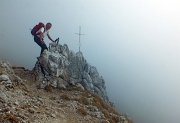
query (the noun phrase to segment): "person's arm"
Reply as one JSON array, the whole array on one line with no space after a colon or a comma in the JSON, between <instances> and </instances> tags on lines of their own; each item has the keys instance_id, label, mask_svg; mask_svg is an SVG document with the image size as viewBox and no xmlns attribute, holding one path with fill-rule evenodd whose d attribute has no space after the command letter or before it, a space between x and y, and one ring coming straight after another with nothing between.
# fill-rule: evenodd
<instances>
[{"instance_id":1,"label":"person's arm","mask_svg":"<svg viewBox=\"0 0 180 123\"><path fill-rule=\"evenodd\" d=\"M40 31L39 35L41 43L44 44L43 37L43 33L41 32Z\"/></svg>"},{"instance_id":2,"label":"person's arm","mask_svg":"<svg viewBox=\"0 0 180 123\"><path fill-rule=\"evenodd\" d=\"M51 35L47 34L48 37L52 42L56 42L49 36Z\"/></svg>"},{"instance_id":3,"label":"person's arm","mask_svg":"<svg viewBox=\"0 0 180 123\"><path fill-rule=\"evenodd\" d=\"M44 27L40 28L37 32L39 36L41 43L44 44L43 37L44 28L42 28Z\"/></svg>"}]
</instances>

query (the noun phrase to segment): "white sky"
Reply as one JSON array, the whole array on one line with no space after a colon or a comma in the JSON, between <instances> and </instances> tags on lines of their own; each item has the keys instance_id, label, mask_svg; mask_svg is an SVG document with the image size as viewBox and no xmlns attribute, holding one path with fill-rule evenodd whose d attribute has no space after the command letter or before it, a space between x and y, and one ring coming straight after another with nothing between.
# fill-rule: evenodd
<instances>
[{"instance_id":1,"label":"white sky","mask_svg":"<svg viewBox=\"0 0 180 123\"><path fill-rule=\"evenodd\" d=\"M52 28L50 32L53 39L60 37L60 43L62 44L66 43L69 47L69 49L78 52L78 36L74 34L78 33L80 24L82 29L82 33L86 35L81 37L82 45L81 50L84 56L89 63L97 68L100 74L105 80L108 94L111 101L115 101L116 107L122 115L124 113L129 113L135 123L176 123L180 122L179 113L180 115L180 101L179 97L180 91L180 75L180 42L180 23L180 1L176 0L50 0L38 0L34 1L26 0L1 0L0 3L0 60L8 61L17 66L24 66L27 68L32 69L40 52L39 46L34 42L29 29L39 22L41 21L45 23L50 22L53 24ZM47 38L45 42L50 42Z\"/></svg>"}]
</instances>

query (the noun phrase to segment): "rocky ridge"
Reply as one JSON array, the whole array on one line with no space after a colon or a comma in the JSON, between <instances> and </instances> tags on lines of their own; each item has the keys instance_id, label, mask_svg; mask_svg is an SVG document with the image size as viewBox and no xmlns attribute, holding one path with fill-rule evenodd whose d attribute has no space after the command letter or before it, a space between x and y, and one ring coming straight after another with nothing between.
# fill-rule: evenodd
<instances>
[{"instance_id":1,"label":"rocky ridge","mask_svg":"<svg viewBox=\"0 0 180 123\"><path fill-rule=\"evenodd\" d=\"M109 101L106 90L105 83L105 82L102 76L100 76L96 68L88 63L86 59L83 56L82 52L74 53L73 51L69 50L68 46L65 44L63 46L59 44L55 43L50 43L49 47L49 51L45 50L38 59L33 70L37 81L41 83L38 84L43 88L47 85L51 85L55 88L66 88L66 86L71 85L75 85L82 88L83 89L89 90L92 92L97 94L103 98L105 102L109 103L110 105L114 107L113 103Z\"/></svg>"},{"instance_id":2,"label":"rocky ridge","mask_svg":"<svg viewBox=\"0 0 180 123\"><path fill-rule=\"evenodd\" d=\"M28 70L23 67L19 67L13 66L8 62L4 62L0 61L0 122L7 123L64 123L132 123L131 117L127 114L121 115L114 109L114 104L109 101L106 91L105 82L101 75L99 76L97 69L86 61L81 52L75 53L69 50L66 44L64 46L55 43L51 43L49 47L49 51L45 50L41 56L38 59L33 70Z\"/></svg>"}]
</instances>

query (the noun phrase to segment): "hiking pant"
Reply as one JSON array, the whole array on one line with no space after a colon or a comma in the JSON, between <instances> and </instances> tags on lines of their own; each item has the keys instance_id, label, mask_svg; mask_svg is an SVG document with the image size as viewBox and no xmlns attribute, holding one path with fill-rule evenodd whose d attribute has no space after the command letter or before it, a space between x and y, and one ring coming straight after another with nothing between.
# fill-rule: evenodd
<instances>
[{"instance_id":1,"label":"hiking pant","mask_svg":"<svg viewBox=\"0 0 180 123\"><path fill-rule=\"evenodd\" d=\"M43 43L41 42L39 37L38 36L34 36L34 41L41 47L41 51L40 56L44 50L47 49L48 51L48 49L45 43L41 44Z\"/></svg>"}]
</instances>

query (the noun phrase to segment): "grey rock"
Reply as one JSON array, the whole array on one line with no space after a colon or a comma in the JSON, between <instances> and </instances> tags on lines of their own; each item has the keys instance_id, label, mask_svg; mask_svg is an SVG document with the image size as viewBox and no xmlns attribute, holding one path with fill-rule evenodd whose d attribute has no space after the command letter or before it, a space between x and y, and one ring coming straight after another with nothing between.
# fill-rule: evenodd
<instances>
[{"instance_id":1,"label":"grey rock","mask_svg":"<svg viewBox=\"0 0 180 123\"><path fill-rule=\"evenodd\" d=\"M12 83L8 76L3 74L3 75L0 76L0 84L6 85L4 86L6 87L12 87Z\"/></svg>"},{"instance_id":2,"label":"grey rock","mask_svg":"<svg viewBox=\"0 0 180 123\"><path fill-rule=\"evenodd\" d=\"M18 106L20 104L16 101L13 103Z\"/></svg>"},{"instance_id":3,"label":"grey rock","mask_svg":"<svg viewBox=\"0 0 180 123\"><path fill-rule=\"evenodd\" d=\"M102 113L100 112L90 112L89 114L94 117L99 118L103 117L102 116Z\"/></svg>"},{"instance_id":4,"label":"grey rock","mask_svg":"<svg viewBox=\"0 0 180 123\"><path fill-rule=\"evenodd\" d=\"M96 68L97 67L92 66L88 63L84 57L82 52L80 52L74 53L73 51L69 50L68 46L65 44L63 46L59 44L50 43L49 50L45 50L40 57L36 63L34 69L33 67L33 71L36 77L36 81L40 82L40 86L42 83L42 81L44 81L44 85L49 84L55 88L65 88L70 85L80 85L84 87L83 88L91 91L94 92L100 96L105 100L103 101L109 102L108 97L106 91L105 83L104 79L100 76ZM49 80L45 79L43 78L48 78L49 76ZM43 84L41 87L44 88Z\"/></svg>"},{"instance_id":5,"label":"grey rock","mask_svg":"<svg viewBox=\"0 0 180 123\"><path fill-rule=\"evenodd\" d=\"M91 65L87 63L86 65L85 63L84 70L84 71L88 73L89 74L91 66L89 66Z\"/></svg>"},{"instance_id":6,"label":"grey rock","mask_svg":"<svg viewBox=\"0 0 180 123\"><path fill-rule=\"evenodd\" d=\"M3 74L4 75L0 75L0 81L8 81L9 79L9 77L8 76Z\"/></svg>"},{"instance_id":7,"label":"grey rock","mask_svg":"<svg viewBox=\"0 0 180 123\"><path fill-rule=\"evenodd\" d=\"M56 79L54 79L50 81L50 85L55 88L59 87L58 86L58 80Z\"/></svg>"},{"instance_id":8,"label":"grey rock","mask_svg":"<svg viewBox=\"0 0 180 123\"><path fill-rule=\"evenodd\" d=\"M83 90L84 90L84 87L79 83L77 83L76 86L79 87Z\"/></svg>"},{"instance_id":9,"label":"grey rock","mask_svg":"<svg viewBox=\"0 0 180 123\"><path fill-rule=\"evenodd\" d=\"M124 116L120 116L120 119L121 123L128 123L125 117Z\"/></svg>"},{"instance_id":10,"label":"grey rock","mask_svg":"<svg viewBox=\"0 0 180 123\"><path fill-rule=\"evenodd\" d=\"M123 115L125 118L131 121L132 121L132 119L129 114L128 115L127 113Z\"/></svg>"},{"instance_id":11,"label":"grey rock","mask_svg":"<svg viewBox=\"0 0 180 123\"><path fill-rule=\"evenodd\" d=\"M98 112L100 110L95 106L90 106L89 110L93 112Z\"/></svg>"},{"instance_id":12,"label":"grey rock","mask_svg":"<svg viewBox=\"0 0 180 123\"><path fill-rule=\"evenodd\" d=\"M56 116L55 114L51 114L51 115L54 119Z\"/></svg>"},{"instance_id":13,"label":"grey rock","mask_svg":"<svg viewBox=\"0 0 180 123\"><path fill-rule=\"evenodd\" d=\"M15 90L15 94L16 93L19 95L23 94L24 92L21 90Z\"/></svg>"},{"instance_id":14,"label":"grey rock","mask_svg":"<svg viewBox=\"0 0 180 123\"><path fill-rule=\"evenodd\" d=\"M0 85L0 92L3 92L5 88L5 86L4 85Z\"/></svg>"},{"instance_id":15,"label":"grey rock","mask_svg":"<svg viewBox=\"0 0 180 123\"><path fill-rule=\"evenodd\" d=\"M58 88L66 88L68 85L68 83L62 79L60 78L58 78L57 87Z\"/></svg>"},{"instance_id":16,"label":"grey rock","mask_svg":"<svg viewBox=\"0 0 180 123\"><path fill-rule=\"evenodd\" d=\"M35 110L33 108L29 108L29 110L28 111L33 114L34 114Z\"/></svg>"},{"instance_id":17,"label":"grey rock","mask_svg":"<svg viewBox=\"0 0 180 123\"><path fill-rule=\"evenodd\" d=\"M115 102L111 102L111 100L109 103L111 107L115 108Z\"/></svg>"},{"instance_id":18,"label":"grey rock","mask_svg":"<svg viewBox=\"0 0 180 123\"><path fill-rule=\"evenodd\" d=\"M72 85L76 85L74 84L81 82L83 80L79 78L80 79L77 79L70 77L70 80L69 80Z\"/></svg>"},{"instance_id":19,"label":"grey rock","mask_svg":"<svg viewBox=\"0 0 180 123\"><path fill-rule=\"evenodd\" d=\"M7 96L2 92L0 92L0 99L1 99L5 102L9 101L8 100Z\"/></svg>"}]
</instances>

